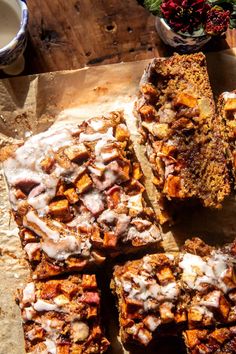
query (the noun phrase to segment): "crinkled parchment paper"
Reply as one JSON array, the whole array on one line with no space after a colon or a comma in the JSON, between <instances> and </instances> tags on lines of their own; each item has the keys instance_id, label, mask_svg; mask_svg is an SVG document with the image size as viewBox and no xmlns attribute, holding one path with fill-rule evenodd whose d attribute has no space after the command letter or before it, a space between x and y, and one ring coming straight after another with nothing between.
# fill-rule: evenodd
<instances>
[{"instance_id":1,"label":"crinkled parchment paper","mask_svg":"<svg viewBox=\"0 0 236 354\"><path fill-rule=\"evenodd\" d=\"M135 149L144 166L149 195L155 205L157 196L150 182L151 173L146 164L142 149L140 149L135 122L132 112L132 107L138 88L139 80L148 61L144 61L100 66L73 71L57 72L25 77L7 79L0 81L0 147L44 130L54 124L64 125L72 122L76 122L114 110L123 110L134 141ZM6 187L2 171L0 171L0 316L1 323L0 330L0 354L24 354L23 336L19 311L14 301L14 293L17 287L22 286L28 274L28 268L26 262L22 260L22 253L15 223L10 218ZM218 211L211 211L199 208L188 213L184 213L182 222L176 225L170 230L164 231L164 247L169 250L176 250L177 246L183 243L186 238L193 235L198 235L213 244L220 244L232 240L236 235L236 220L235 197L231 196L225 203L222 209ZM207 56L208 68L213 89L216 96L223 91L236 89L236 50L229 50L219 53L211 53ZM114 303L108 289L108 277L101 280L106 299L105 321L109 338L113 337L111 353L127 353L117 339L117 318ZM158 351L159 354L182 353L175 339L161 341ZM110 269L106 269L109 275ZM145 349L139 352L144 353ZM157 348L153 352L157 352Z\"/></svg>"}]
</instances>

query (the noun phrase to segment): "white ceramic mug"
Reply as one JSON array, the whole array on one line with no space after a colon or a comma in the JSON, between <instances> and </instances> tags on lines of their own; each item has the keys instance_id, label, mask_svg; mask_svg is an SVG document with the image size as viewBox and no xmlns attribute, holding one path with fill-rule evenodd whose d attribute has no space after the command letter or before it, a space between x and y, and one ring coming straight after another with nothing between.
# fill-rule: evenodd
<instances>
[{"instance_id":1,"label":"white ceramic mug","mask_svg":"<svg viewBox=\"0 0 236 354\"><path fill-rule=\"evenodd\" d=\"M27 9L26 1L22 0L0 0L0 68L6 73L12 75L16 75L20 73L24 70L24 63L25 65L23 54L26 47L27 41L28 7Z\"/></svg>"}]
</instances>

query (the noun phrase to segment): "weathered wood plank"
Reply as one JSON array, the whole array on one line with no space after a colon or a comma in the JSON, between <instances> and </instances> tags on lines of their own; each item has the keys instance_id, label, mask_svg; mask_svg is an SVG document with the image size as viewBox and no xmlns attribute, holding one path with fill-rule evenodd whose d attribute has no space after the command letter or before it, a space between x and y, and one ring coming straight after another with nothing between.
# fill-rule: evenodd
<instances>
[{"instance_id":1,"label":"weathered wood plank","mask_svg":"<svg viewBox=\"0 0 236 354\"><path fill-rule=\"evenodd\" d=\"M26 54L27 62L26 73L34 73L59 70L80 68L86 65L107 64L122 61L130 61L150 58L154 56L168 56L172 51L161 42L155 30L155 18L151 15L134 0L119 1L115 0L52 0L48 1L36 0L27 0L30 13L29 32L29 43ZM207 46L205 50L218 50L230 47L236 46L236 30L227 32L226 39L214 40Z\"/></svg>"}]
</instances>

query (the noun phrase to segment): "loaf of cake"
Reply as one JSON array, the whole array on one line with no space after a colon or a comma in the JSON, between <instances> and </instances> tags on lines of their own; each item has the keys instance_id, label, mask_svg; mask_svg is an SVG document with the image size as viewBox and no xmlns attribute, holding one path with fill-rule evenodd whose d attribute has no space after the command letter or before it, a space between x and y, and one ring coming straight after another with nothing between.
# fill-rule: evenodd
<instances>
[{"instance_id":1,"label":"loaf of cake","mask_svg":"<svg viewBox=\"0 0 236 354\"><path fill-rule=\"evenodd\" d=\"M231 327L219 328L211 330L207 329L201 330L188 330L183 333L183 335L188 354L200 354L204 353L211 354L236 354L236 326Z\"/></svg>"},{"instance_id":2,"label":"loaf of cake","mask_svg":"<svg viewBox=\"0 0 236 354\"><path fill-rule=\"evenodd\" d=\"M220 118L223 122L224 126L225 140L227 147L228 165L233 179L234 189L236 185L236 90L232 92L225 92L221 94L219 98L217 108L218 106L218 113Z\"/></svg>"},{"instance_id":3,"label":"loaf of cake","mask_svg":"<svg viewBox=\"0 0 236 354\"><path fill-rule=\"evenodd\" d=\"M41 279L70 271L80 271L94 264L101 264L109 254L114 255L135 251L156 243L161 240L161 234L158 226L154 221L155 216L153 210L147 206L143 196L145 189L140 181L142 173L139 163L136 161L129 134L121 113L117 112L105 117L94 118L81 124L80 126L66 127L59 130L49 130L28 139L23 146L19 147L4 163L4 169L9 188L9 196L14 217L20 229L20 237L35 278Z\"/></svg>"},{"instance_id":4,"label":"loaf of cake","mask_svg":"<svg viewBox=\"0 0 236 354\"><path fill-rule=\"evenodd\" d=\"M95 275L84 274L84 275L75 275L67 277L43 281L32 281L27 284L24 289L18 291L17 299L22 313L26 353L34 353L67 354L71 353L82 354L100 354L105 352L109 346L109 342L103 335L100 323L100 294L98 290Z\"/></svg>"},{"instance_id":5,"label":"loaf of cake","mask_svg":"<svg viewBox=\"0 0 236 354\"><path fill-rule=\"evenodd\" d=\"M175 55L167 59L154 59L146 69L140 84L140 95L135 110L138 116L139 124L142 135L142 142L146 148L146 153L155 176L153 182L162 196L169 200L177 200L198 199L206 207L219 207L224 199L230 193L230 186L228 173L226 165L225 146L222 140L222 124L216 114L214 101L207 72L205 56L201 53L189 55Z\"/></svg>"},{"instance_id":6,"label":"loaf of cake","mask_svg":"<svg viewBox=\"0 0 236 354\"><path fill-rule=\"evenodd\" d=\"M215 248L205 246L202 255L196 254L196 247L192 253L194 243L204 245L200 239L190 240L182 252L174 254L154 254L145 256L141 259L128 262L115 268L111 287L118 300L118 307L121 338L124 344L137 344L146 346L152 341L163 335L180 333L184 329L200 329L233 323L236 321L236 289L235 266L233 260L229 254Z\"/></svg>"}]
</instances>

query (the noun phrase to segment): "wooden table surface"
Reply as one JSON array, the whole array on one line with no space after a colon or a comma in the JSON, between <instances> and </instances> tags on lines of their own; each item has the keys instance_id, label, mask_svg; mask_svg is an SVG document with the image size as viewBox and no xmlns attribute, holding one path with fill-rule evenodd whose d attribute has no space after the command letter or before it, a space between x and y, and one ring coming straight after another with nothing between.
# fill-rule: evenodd
<instances>
[{"instance_id":1,"label":"wooden table surface","mask_svg":"<svg viewBox=\"0 0 236 354\"><path fill-rule=\"evenodd\" d=\"M173 51L162 43L155 30L155 18L150 14L134 0L52 0L48 1L40 0L27 0L30 14L29 29L29 40L26 52L26 68L24 74L29 74L68 69L77 69L86 66L113 63L123 61L131 61L150 58L156 56L168 56ZM236 30L229 30L224 38L214 39L203 49L207 51L211 50L215 51L232 47L236 47Z\"/></svg>"}]
</instances>

